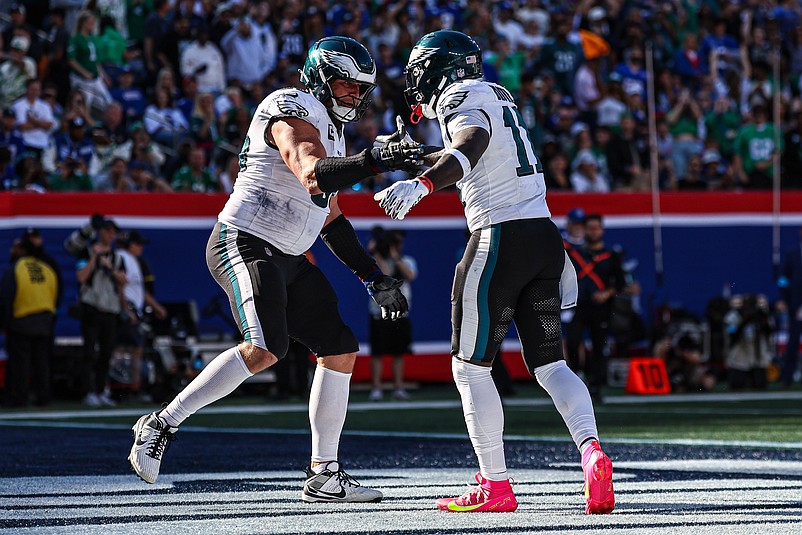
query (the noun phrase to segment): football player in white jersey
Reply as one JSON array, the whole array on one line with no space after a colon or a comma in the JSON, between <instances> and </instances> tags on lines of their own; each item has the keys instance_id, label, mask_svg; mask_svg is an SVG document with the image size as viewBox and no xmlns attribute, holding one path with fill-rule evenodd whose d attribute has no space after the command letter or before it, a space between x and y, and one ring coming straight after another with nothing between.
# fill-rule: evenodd
<instances>
[{"instance_id":1,"label":"football player in white jersey","mask_svg":"<svg viewBox=\"0 0 802 535\"><path fill-rule=\"evenodd\" d=\"M478 484L460 497L437 499L439 509L456 512L513 511L518 507L507 472L503 446L503 408L491 375L491 363L514 319L527 368L552 398L580 452L585 479L586 513L609 513L613 508L612 464L600 447L592 402L585 384L568 368L563 356L560 323L560 306L575 306L576 274L566 258L559 231L550 218L542 169L522 118L508 89L482 80L482 52L471 38L459 32L443 30L424 35L413 48L406 68L407 100L413 109L412 122L425 118L439 120L445 148L426 157L432 167L416 179L398 182L374 196L390 216L401 220L420 199L436 190L456 183L472 235L456 271L452 294L452 373L462 399L464 417L481 468L475 477Z\"/></svg>"},{"instance_id":2,"label":"football player in white jersey","mask_svg":"<svg viewBox=\"0 0 802 535\"><path fill-rule=\"evenodd\" d=\"M162 410L142 416L133 427L135 440L128 459L138 475L149 484L156 481L163 456L179 425L199 409L227 395L249 377L269 367L285 356L290 337L307 346L317 356L317 367L311 387L309 411L312 435L312 456L301 498L306 502L376 502L382 499L382 492L359 485L338 463L338 448L349 396L349 384L359 343L339 315L337 296L324 274L304 256L318 235L361 280L387 319L395 319L407 312L407 303L399 288L402 282L384 275L360 243L353 228L338 208L336 191L387 169L416 169L418 143L402 141L400 135L384 137L374 148L346 158L343 124L358 119L368 107L376 76L375 64L365 46L347 37L325 37L311 47L300 75L306 90L282 89L267 95L254 113L240 156L240 169L234 190L220 214L207 246L207 264L212 274L226 292L243 341L214 358L188 386Z\"/></svg>"}]
</instances>

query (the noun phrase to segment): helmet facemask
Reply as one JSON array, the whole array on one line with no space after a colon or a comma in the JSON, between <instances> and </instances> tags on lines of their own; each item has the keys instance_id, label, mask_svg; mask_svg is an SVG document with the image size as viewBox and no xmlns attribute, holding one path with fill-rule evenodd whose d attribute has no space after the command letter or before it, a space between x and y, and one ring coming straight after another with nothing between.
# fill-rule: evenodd
<instances>
[{"instance_id":1,"label":"helmet facemask","mask_svg":"<svg viewBox=\"0 0 802 535\"><path fill-rule=\"evenodd\" d=\"M341 37L328 37L320 40L311 48L304 66L300 71L301 81L317 99L327 107L332 118L343 123L350 122L358 119L364 114L371 102L370 95L376 86L376 68L371 56L364 46L349 38ZM359 93L357 97L351 96L335 97L332 85L337 79L359 84Z\"/></svg>"},{"instance_id":2,"label":"helmet facemask","mask_svg":"<svg viewBox=\"0 0 802 535\"><path fill-rule=\"evenodd\" d=\"M411 52L409 61L405 71L407 89L404 93L407 102L413 110L411 121L416 124L422 116L431 119L436 119L436 104L441 94L450 84L466 79L477 79L482 77L482 69L481 50L471 38L459 32L447 30L441 30L422 36Z\"/></svg>"}]
</instances>

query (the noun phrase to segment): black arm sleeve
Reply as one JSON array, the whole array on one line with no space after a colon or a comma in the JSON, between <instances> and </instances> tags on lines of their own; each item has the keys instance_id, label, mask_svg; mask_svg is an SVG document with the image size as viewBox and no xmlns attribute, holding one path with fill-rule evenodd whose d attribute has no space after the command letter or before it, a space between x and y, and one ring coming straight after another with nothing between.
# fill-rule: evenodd
<instances>
[{"instance_id":1,"label":"black arm sleeve","mask_svg":"<svg viewBox=\"0 0 802 535\"><path fill-rule=\"evenodd\" d=\"M376 165L368 149L366 149L355 155L347 157L330 157L319 159L315 164L315 175L318 187L323 192L333 192L352 185L364 179L382 172Z\"/></svg>"},{"instance_id":2,"label":"black arm sleeve","mask_svg":"<svg viewBox=\"0 0 802 535\"><path fill-rule=\"evenodd\" d=\"M341 261L359 277L362 282L366 280L379 269L374 260L360 243L350 222L341 214L321 230L320 236L323 241L335 255Z\"/></svg>"}]
</instances>

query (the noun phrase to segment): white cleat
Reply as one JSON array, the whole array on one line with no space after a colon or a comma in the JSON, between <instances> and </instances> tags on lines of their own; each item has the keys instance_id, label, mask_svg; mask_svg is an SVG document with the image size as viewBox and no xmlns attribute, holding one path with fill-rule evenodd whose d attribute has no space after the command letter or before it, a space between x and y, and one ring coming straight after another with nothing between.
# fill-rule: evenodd
<instances>
[{"instance_id":1,"label":"white cleat","mask_svg":"<svg viewBox=\"0 0 802 535\"><path fill-rule=\"evenodd\" d=\"M171 442L175 440L175 435L177 428L168 426L155 412L141 417L132 428L134 435L134 443L131 449L128 459L133 469L141 479L150 484L154 483L158 477L161 461Z\"/></svg>"},{"instance_id":2,"label":"white cleat","mask_svg":"<svg viewBox=\"0 0 802 535\"><path fill-rule=\"evenodd\" d=\"M380 502L384 495L377 490L362 486L342 469L337 461L330 461L320 473L314 473L311 468L307 468L307 477L302 494L302 500L307 503L326 502Z\"/></svg>"}]
</instances>

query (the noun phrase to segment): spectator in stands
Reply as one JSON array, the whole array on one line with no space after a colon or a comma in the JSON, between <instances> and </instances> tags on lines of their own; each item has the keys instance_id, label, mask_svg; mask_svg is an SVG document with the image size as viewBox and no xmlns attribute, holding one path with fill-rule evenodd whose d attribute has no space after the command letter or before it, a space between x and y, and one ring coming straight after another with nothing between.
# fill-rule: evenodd
<instances>
[{"instance_id":1,"label":"spectator in stands","mask_svg":"<svg viewBox=\"0 0 802 535\"><path fill-rule=\"evenodd\" d=\"M45 42L46 65L43 77L46 84L54 84L56 91L56 100L63 103L70 90L69 75L70 69L67 57L67 51L70 35L66 27L65 11L63 7L53 7L50 12L50 26L46 43Z\"/></svg>"},{"instance_id":2,"label":"spectator in stands","mask_svg":"<svg viewBox=\"0 0 802 535\"><path fill-rule=\"evenodd\" d=\"M135 122L130 126L131 137L113 152L114 156L119 156L131 164L135 161L144 163L151 172L158 172L166 161L166 157L158 144L152 143L149 135L141 122Z\"/></svg>"},{"instance_id":3,"label":"spectator in stands","mask_svg":"<svg viewBox=\"0 0 802 535\"><path fill-rule=\"evenodd\" d=\"M727 20L722 17L717 17L713 23L713 28L712 32L702 39L700 51L702 70L705 74L710 74L717 76L718 72L712 68L715 61L719 69L725 69L732 68L737 64L739 53L738 41L732 36L727 33Z\"/></svg>"},{"instance_id":4,"label":"spectator in stands","mask_svg":"<svg viewBox=\"0 0 802 535\"><path fill-rule=\"evenodd\" d=\"M7 146L0 144L0 190L12 190L16 184L17 180L15 168L12 164L11 152Z\"/></svg>"},{"instance_id":5,"label":"spectator in stands","mask_svg":"<svg viewBox=\"0 0 802 535\"><path fill-rule=\"evenodd\" d=\"M620 132L612 137L606 149L607 160L613 182L612 186L614 190L625 188L630 189L645 189L642 184L647 181L646 170L646 165L649 160L646 156L646 142L636 134L636 124L631 115L626 115L621 118Z\"/></svg>"},{"instance_id":6,"label":"spectator in stands","mask_svg":"<svg viewBox=\"0 0 802 535\"><path fill-rule=\"evenodd\" d=\"M66 132L69 128L69 124L73 119L78 118L82 119L85 124L93 124L93 118L86 104L86 100L85 95L76 89L75 91L70 92L66 106L61 115L60 120L57 124L57 128Z\"/></svg>"},{"instance_id":7,"label":"spectator in stands","mask_svg":"<svg viewBox=\"0 0 802 535\"><path fill-rule=\"evenodd\" d=\"M170 192L172 190L167 182L162 179L155 176L151 166L141 160L135 160L130 163L129 169L132 186L133 191L148 192Z\"/></svg>"},{"instance_id":8,"label":"spectator in stands","mask_svg":"<svg viewBox=\"0 0 802 535\"><path fill-rule=\"evenodd\" d=\"M25 147L21 132L16 126L16 116L14 110L8 108L2 109L2 116L0 119L0 146L7 148L9 152L9 163L13 163L24 154Z\"/></svg>"},{"instance_id":9,"label":"spectator in stands","mask_svg":"<svg viewBox=\"0 0 802 535\"><path fill-rule=\"evenodd\" d=\"M18 181L14 187L15 190L43 193L47 191L48 187L47 177L42 167L39 157L27 150L21 159L18 160L15 166L15 173Z\"/></svg>"},{"instance_id":10,"label":"spectator in stands","mask_svg":"<svg viewBox=\"0 0 802 535\"><path fill-rule=\"evenodd\" d=\"M618 73L613 72L610 75L603 98L596 104L597 126L604 126L612 128L617 128L620 124L622 119L627 112L627 108L624 102L625 98L621 83L622 79Z\"/></svg>"},{"instance_id":11,"label":"spectator in stands","mask_svg":"<svg viewBox=\"0 0 802 535\"><path fill-rule=\"evenodd\" d=\"M678 48L675 54L673 71L680 76L683 84L694 91L698 89L703 77L703 67L698 44L698 35L692 32L688 32L683 39L681 48Z\"/></svg>"},{"instance_id":12,"label":"spectator in stands","mask_svg":"<svg viewBox=\"0 0 802 535\"><path fill-rule=\"evenodd\" d=\"M0 52L0 59L4 60L0 65L0 107L8 107L24 95L26 90L26 81L37 78L37 67L33 59L26 55L30 44L30 39L22 35L15 35L12 39L7 53Z\"/></svg>"},{"instance_id":13,"label":"spectator in stands","mask_svg":"<svg viewBox=\"0 0 802 535\"><path fill-rule=\"evenodd\" d=\"M701 145L698 136L698 126L703 114L696 100L688 88L684 88L678 97L673 107L665 117L673 137L672 152L672 163L675 175L678 179L682 179L686 173L690 156L701 154Z\"/></svg>"},{"instance_id":14,"label":"spectator in stands","mask_svg":"<svg viewBox=\"0 0 802 535\"><path fill-rule=\"evenodd\" d=\"M543 46L538 63L538 68L547 69L554 73L557 86L563 95L573 95L573 85L577 70L584 60L584 53L580 44L569 39L571 28L571 20L569 14L553 13L552 20L554 31L554 39Z\"/></svg>"},{"instance_id":15,"label":"spectator in stands","mask_svg":"<svg viewBox=\"0 0 802 535\"><path fill-rule=\"evenodd\" d=\"M157 73L154 91L154 93L160 90L165 90L170 97L174 100L178 99L182 93L176 82L176 78L171 68L164 67Z\"/></svg>"},{"instance_id":16,"label":"spectator in stands","mask_svg":"<svg viewBox=\"0 0 802 535\"><path fill-rule=\"evenodd\" d=\"M252 28L252 32L258 43L260 43L262 49L258 64L257 70L262 80L275 69L277 62L277 39L270 20L271 12L271 3L265 0L252 4L250 12L250 21ZM223 88L221 87L215 91L219 92Z\"/></svg>"},{"instance_id":17,"label":"spectator in stands","mask_svg":"<svg viewBox=\"0 0 802 535\"><path fill-rule=\"evenodd\" d=\"M783 188L789 188L798 189L802 188L802 108L794 114L794 120L792 126L784 135L783 142L782 163L781 167L782 173L782 184ZM2 139L3 133L0 131L0 142Z\"/></svg>"},{"instance_id":18,"label":"spectator in stands","mask_svg":"<svg viewBox=\"0 0 802 535\"><path fill-rule=\"evenodd\" d=\"M135 75L133 69L127 65L122 67L118 80L118 86L111 90L111 94L114 100L122 106L123 112L127 120L138 119L142 117L147 104L147 100L141 88L135 85Z\"/></svg>"},{"instance_id":19,"label":"spectator in stands","mask_svg":"<svg viewBox=\"0 0 802 535\"><path fill-rule=\"evenodd\" d=\"M76 257L76 277L80 285L79 296L81 331L84 347L81 376L81 385L84 396L83 403L90 407L111 406L115 405L107 390L107 376L116 338L117 320L122 309L120 288L126 283L124 266L121 258L113 248L118 230L117 225L111 220L98 216L80 229L73 232L65 241L65 248Z\"/></svg>"},{"instance_id":20,"label":"spectator in stands","mask_svg":"<svg viewBox=\"0 0 802 535\"><path fill-rule=\"evenodd\" d=\"M176 147L188 135L189 125L183 115L173 104L172 98L165 87L156 90L153 103L146 108L143 121L146 130L154 141L167 147Z\"/></svg>"},{"instance_id":21,"label":"spectator in stands","mask_svg":"<svg viewBox=\"0 0 802 535\"><path fill-rule=\"evenodd\" d=\"M701 154L693 154L689 160L685 174L677 180L677 189L686 191L690 190L705 191L711 188L702 175L703 169Z\"/></svg>"},{"instance_id":22,"label":"spectator in stands","mask_svg":"<svg viewBox=\"0 0 802 535\"><path fill-rule=\"evenodd\" d=\"M184 50L181 56L180 69L182 77L192 76L196 79L198 91L211 93L218 96L226 87L225 68L225 59L217 46L209 40L209 30L203 25L198 31L197 40L189 44Z\"/></svg>"},{"instance_id":23,"label":"spectator in stands","mask_svg":"<svg viewBox=\"0 0 802 535\"><path fill-rule=\"evenodd\" d=\"M162 42L170 31L170 18L171 6L169 0L153 0L153 10L148 16L145 26L145 33L143 41L143 54L149 82L154 82L159 71L164 67L173 68L168 59L161 50Z\"/></svg>"},{"instance_id":24,"label":"spectator in stands","mask_svg":"<svg viewBox=\"0 0 802 535\"><path fill-rule=\"evenodd\" d=\"M736 176L741 186L751 189L768 189L772 187L775 160L779 163L777 156L782 149L782 144L779 148L775 146L774 124L767 122L767 115L766 108L761 105L755 105L751 112L753 123L742 126L735 141L735 150L734 165Z\"/></svg>"},{"instance_id":25,"label":"spectator in stands","mask_svg":"<svg viewBox=\"0 0 802 535\"><path fill-rule=\"evenodd\" d=\"M735 101L728 96L725 95L715 98L712 109L706 112L704 119L708 140L714 140L721 155L731 162L734 156L735 141L743 122L741 117L737 110L737 105Z\"/></svg>"},{"instance_id":26,"label":"spectator in stands","mask_svg":"<svg viewBox=\"0 0 802 535\"><path fill-rule=\"evenodd\" d=\"M555 190L571 190L572 186L570 180L570 176L568 171L569 167L569 163L567 155L563 152L558 152L549 159L545 167L545 177L547 188L552 191Z\"/></svg>"},{"instance_id":27,"label":"spectator in stands","mask_svg":"<svg viewBox=\"0 0 802 535\"><path fill-rule=\"evenodd\" d=\"M246 18L242 18L236 24L222 39L220 45L227 58L227 75L229 80L236 80L243 86L247 86L264 78L257 67L265 51L263 45L258 38L250 21Z\"/></svg>"},{"instance_id":28,"label":"spectator in stands","mask_svg":"<svg viewBox=\"0 0 802 535\"><path fill-rule=\"evenodd\" d=\"M635 45L623 51L624 61L616 66L614 71L621 76L623 89L627 93L633 92L646 93L647 79L647 73L644 62L644 53L640 46Z\"/></svg>"},{"instance_id":29,"label":"spectator in stands","mask_svg":"<svg viewBox=\"0 0 802 535\"><path fill-rule=\"evenodd\" d=\"M16 123L21 132L26 151L34 153L38 159L49 143L49 133L55 122L52 109L49 105L39 98L41 93L41 84L38 79L30 79L26 84L26 95L11 106L16 116Z\"/></svg>"},{"instance_id":30,"label":"spectator in stands","mask_svg":"<svg viewBox=\"0 0 802 535\"><path fill-rule=\"evenodd\" d=\"M26 407L29 402L31 382L35 387L35 404L39 406L49 405L51 399L49 363L50 351L53 341L53 325L59 297L59 281L55 270L38 255L35 246L28 240L16 239L13 246L12 258L18 257L5 272L0 283L0 320L6 335L6 349L8 356L6 367L6 405L13 407Z\"/></svg>"},{"instance_id":31,"label":"spectator in stands","mask_svg":"<svg viewBox=\"0 0 802 535\"><path fill-rule=\"evenodd\" d=\"M9 7L9 13L10 23L2 30L2 42L4 46L9 46L15 36L21 36L26 37L29 41L28 55L30 55L36 63L41 57L42 49L40 41L37 35L37 28L27 21L27 10L25 5L21 2L13 2Z\"/></svg>"},{"instance_id":32,"label":"spectator in stands","mask_svg":"<svg viewBox=\"0 0 802 535\"><path fill-rule=\"evenodd\" d=\"M99 34L94 40L97 51L97 60L109 77L109 85L111 85L111 81L116 78L122 65L127 63L131 59L127 53L127 43L125 38L120 32L116 26L114 18L109 15L105 15L101 17Z\"/></svg>"},{"instance_id":33,"label":"spectator in stands","mask_svg":"<svg viewBox=\"0 0 802 535\"><path fill-rule=\"evenodd\" d=\"M47 179L50 190L56 192L77 192L81 191L86 192L94 190L94 186L89 176L85 162L69 153L56 170Z\"/></svg>"},{"instance_id":34,"label":"spectator in stands","mask_svg":"<svg viewBox=\"0 0 802 535\"><path fill-rule=\"evenodd\" d=\"M76 116L70 120L66 132L62 131L56 133L48 147L43 153L42 160L45 171L51 173L55 171L59 165L69 157L74 161L82 160L85 173L92 168L96 168L99 164L93 142L86 134L86 125L82 117Z\"/></svg>"},{"instance_id":35,"label":"spectator in stands","mask_svg":"<svg viewBox=\"0 0 802 535\"><path fill-rule=\"evenodd\" d=\"M162 39L159 49L166 59L168 64L164 67L169 67L174 79L180 80L182 72L180 67L182 51L186 49L194 40L189 19L185 14L179 13L175 13L173 17L172 28Z\"/></svg>"},{"instance_id":36,"label":"spectator in stands","mask_svg":"<svg viewBox=\"0 0 802 535\"><path fill-rule=\"evenodd\" d=\"M599 174L598 169L598 165L595 157L591 151L586 149L579 152L571 165L574 169L570 177L571 186L573 191L579 193L606 193L610 191L610 185L606 178Z\"/></svg>"},{"instance_id":37,"label":"spectator in stands","mask_svg":"<svg viewBox=\"0 0 802 535\"><path fill-rule=\"evenodd\" d=\"M96 45L92 39L92 35L96 24L96 18L93 12L86 10L78 14L74 33L71 37L68 46L67 53L71 69L70 80L73 89L77 89L83 94L86 101L87 108L91 110L93 106L101 110L112 100L108 88L111 83L98 60Z\"/></svg>"},{"instance_id":38,"label":"spectator in stands","mask_svg":"<svg viewBox=\"0 0 802 535\"><path fill-rule=\"evenodd\" d=\"M192 115L190 121L190 129L195 145L205 151L207 161L212 161L213 152L217 141L220 136L217 117L215 113L213 97L211 93L204 92L198 94Z\"/></svg>"},{"instance_id":39,"label":"spectator in stands","mask_svg":"<svg viewBox=\"0 0 802 535\"><path fill-rule=\"evenodd\" d=\"M113 192L121 192L130 191L134 188L132 182L128 174L128 167L126 161L119 157L112 157L108 172L97 176L94 186L94 191Z\"/></svg>"},{"instance_id":40,"label":"spectator in stands","mask_svg":"<svg viewBox=\"0 0 802 535\"><path fill-rule=\"evenodd\" d=\"M180 168L173 177L171 186L174 191L181 192L216 192L220 190L220 186L217 181L206 168L206 156L203 148L193 148L190 153L187 165Z\"/></svg>"}]
</instances>

